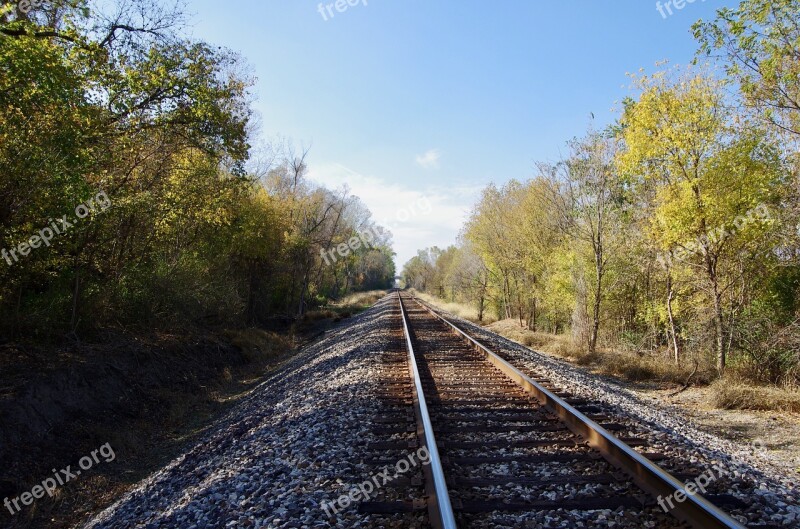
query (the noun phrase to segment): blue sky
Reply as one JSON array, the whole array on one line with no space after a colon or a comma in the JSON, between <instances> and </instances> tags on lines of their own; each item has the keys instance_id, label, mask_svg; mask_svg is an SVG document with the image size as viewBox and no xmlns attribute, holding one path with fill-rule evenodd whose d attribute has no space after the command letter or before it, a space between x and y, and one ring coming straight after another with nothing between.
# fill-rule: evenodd
<instances>
[{"instance_id":1,"label":"blue sky","mask_svg":"<svg viewBox=\"0 0 800 529\"><path fill-rule=\"evenodd\" d=\"M265 139L283 136L299 146L310 146L311 178L333 189L346 185L369 206L378 222L393 229L399 268L422 247L451 245L483 186L534 177L536 161L556 161L568 140L583 133L591 123L600 128L616 119L621 99L630 94L628 72L656 70L656 62L668 59L674 64L687 64L697 49L689 28L699 18L711 18L717 8L739 3L725 0L696 0L664 18L651 0L494 0L362 0L342 12L325 10L332 0L190 0L191 32L195 37L242 53L257 78L255 108L260 115L260 135Z\"/></svg>"}]
</instances>

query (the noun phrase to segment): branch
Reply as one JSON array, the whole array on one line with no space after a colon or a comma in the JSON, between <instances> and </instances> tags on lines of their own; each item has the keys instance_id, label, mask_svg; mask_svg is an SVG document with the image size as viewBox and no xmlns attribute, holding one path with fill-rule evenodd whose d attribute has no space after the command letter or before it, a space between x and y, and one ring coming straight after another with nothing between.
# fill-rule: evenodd
<instances>
[{"instance_id":1,"label":"branch","mask_svg":"<svg viewBox=\"0 0 800 529\"><path fill-rule=\"evenodd\" d=\"M107 36L98 44L102 47L104 47L110 43L116 36L117 30L124 30L133 33L143 33L152 35L158 37L160 36L158 30L154 29L139 28L124 24L115 23L110 27Z\"/></svg>"},{"instance_id":2,"label":"branch","mask_svg":"<svg viewBox=\"0 0 800 529\"><path fill-rule=\"evenodd\" d=\"M18 29L0 28L0 34L12 37L17 37L28 36L36 38L56 38L74 43L78 43L80 41L74 37L52 30L44 31L39 31L31 33L24 28ZM82 47L87 48L84 44Z\"/></svg>"}]
</instances>

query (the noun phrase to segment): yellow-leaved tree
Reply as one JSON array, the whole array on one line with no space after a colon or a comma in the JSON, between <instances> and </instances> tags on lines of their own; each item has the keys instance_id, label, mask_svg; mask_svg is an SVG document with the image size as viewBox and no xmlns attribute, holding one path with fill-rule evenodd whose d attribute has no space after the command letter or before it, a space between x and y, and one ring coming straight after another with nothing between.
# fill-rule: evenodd
<instances>
[{"instance_id":1,"label":"yellow-leaved tree","mask_svg":"<svg viewBox=\"0 0 800 529\"><path fill-rule=\"evenodd\" d=\"M769 235L774 224L773 209L783 178L777 149L757 124L745 121L725 100L724 83L702 72L673 70L635 79L641 94L638 100L627 100L621 124L626 149L619 155L619 166L635 185L651 185L655 187L648 235L662 252L660 260L665 267L690 269L696 278L697 303L710 317L717 368L721 374L725 369L730 341L729 330L733 324L743 270L751 266L770 248Z\"/></svg>"}]
</instances>

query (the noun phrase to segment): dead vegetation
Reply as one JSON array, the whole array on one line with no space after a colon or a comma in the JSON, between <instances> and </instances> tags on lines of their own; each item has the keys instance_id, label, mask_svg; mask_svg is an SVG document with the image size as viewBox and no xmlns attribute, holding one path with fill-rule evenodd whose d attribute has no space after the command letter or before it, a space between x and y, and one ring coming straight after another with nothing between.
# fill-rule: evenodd
<instances>
[{"instance_id":1,"label":"dead vegetation","mask_svg":"<svg viewBox=\"0 0 800 529\"><path fill-rule=\"evenodd\" d=\"M233 346L238 348L245 356L248 361L255 361L260 358L266 359L270 359L284 354L293 347L292 341L288 337L277 334L277 333L255 328L248 328L246 329L225 331L224 335Z\"/></svg>"},{"instance_id":2,"label":"dead vegetation","mask_svg":"<svg viewBox=\"0 0 800 529\"><path fill-rule=\"evenodd\" d=\"M375 290L373 291L361 292L352 294L332 304L331 305L332 310L339 310L339 309L353 313L365 310L387 295L387 291L381 290Z\"/></svg>"},{"instance_id":3,"label":"dead vegetation","mask_svg":"<svg viewBox=\"0 0 800 529\"><path fill-rule=\"evenodd\" d=\"M479 320L477 307L463 303L447 302L439 299L426 293L417 291L412 289L416 296L427 302L435 305L441 309L446 311L459 317L477 324L484 325L492 323L498 320L485 312L483 320Z\"/></svg>"},{"instance_id":4,"label":"dead vegetation","mask_svg":"<svg viewBox=\"0 0 800 529\"><path fill-rule=\"evenodd\" d=\"M371 307L376 302L387 295L386 291L377 290L355 293L347 296L337 301L315 310L307 312L302 319L293 324L290 332L296 344L300 345L312 341L320 336L336 324Z\"/></svg>"},{"instance_id":5,"label":"dead vegetation","mask_svg":"<svg viewBox=\"0 0 800 529\"><path fill-rule=\"evenodd\" d=\"M689 363L679 366L662 357L625 352L618 352L600 349L594 353L589 353L583 348L576 345L570 336L533 332L520 327L518 322L511 320L505 320L487 326L488 329L532 349L554 355L567 360L577 365L587 367L598 373L618 377L633 382L655 382L673 384L682 386L688 382L704 384L713 380L714 372L710 366Z\"/></svg>"},{"instance_id":6,"label":"dead vegetation","mask_svg":"<svg viewBox=\"0 0 800 529\"><path fill-rule=\"evenodd\" d=\"M800 391L793 389L787 389L765 386L753 386L727 378L712 383L711 403L715 408L731 410L773 411L800 413Z\"/></svg>"}]
</instances>

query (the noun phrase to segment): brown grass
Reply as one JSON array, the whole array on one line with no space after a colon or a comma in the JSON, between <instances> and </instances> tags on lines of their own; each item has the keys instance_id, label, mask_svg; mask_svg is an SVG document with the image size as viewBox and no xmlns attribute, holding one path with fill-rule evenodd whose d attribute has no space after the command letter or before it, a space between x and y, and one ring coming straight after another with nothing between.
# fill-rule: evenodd
<instances>
[{"instance_id":1,"label":"brown grass","mask_svg":"<svg viewBox=\"0 0 800 529\"><path fill-rule=\"evenodd\" d=\"M336 313L330 310L320 309L322 310L314 310L306 312L303 318L308 321L317 321L321 320L334 318L336 317Z\"/></svg>"},{"instance_id":2,"label":"brown grass","mask_svg":"<svg viewBox=\"0 0 800 529\"><path fill-rule=\"evenodd\" d=\"M327 312L333 314L333 321L337 323L343 320L368 309L381 299L386 296L388 291L371 291L354 293L336 302L329 305Z\"/></svg>"},{"instance_id":3,"label":"brown grass","mask_svg":"<svg viewBox=\"0 0 800 529\"><path fill-rule=\"evenodd\" d=\"M717 408L729 410L746 410L791 412L800 413L800 391L783 389L775 387L748 385L742 382L726 378L717 381L712 385L711 404Z\"/></svg>"},{"instance_id":4,"label":"brown grass","mask_svg":"<svg viewBox=\"0 0 800 529\"><path fill-rule=\"evenodd\" d=\"M351 312L365 310L387 295L387 291L376 290L378 291L371 291L355 293L348 296L331 305L336 309L341 310L348 310Z\"/></svg>"},{"instance_id":5,"label":"brown grass","mask_svg":"<svg viewBox=\"0 0 800 529\"><path fill-rule=\"evenodd\" d=\"M483 321L479 321L478 316L478 311L475 306L467 304L455 302L447 302L428 294L413 291L419 298L441 309L473 323L485 325L497 321L488 311L484 311L484 317Z\"/></svg>"},{"instance_id":6,"label":"brown grass","mask_svg":"<svg viewBox=\"0 0 800 529\"><path fill-rule=\"evenodd\" d=\"M487 329L528 347L565 359L577 365L590 368L599 373L618 377L634 382L653 381L683 385L695 369L693 364L678 366L667 358L605 350L601 350L591 354L583 347L575 344L570 336L535 332L522 328L516 320L502 320L486 327ZM708 383L714 376L711 366L701 366L691 380L696 383Z\"/></svg>"},{"instance_id":7,"label":"brown grass","mask_svg":"<svg viewBox=\"0 0 800 529\"><path fill-rule=\"evenodd\" d=\"M695 363L689 360L678 366L666 355L641 355L633 353L605 349L589 354L584 347L574 343L570 336L534 332L520 326L518 320L502 320L486 325L486 329L532 349L564 359L576 365L588 368L596 373L616 377L636 383L652 382L682 386L691 378L691 384L703 386L711 385L711 404L716 408L732 410L736 409L791 412L800 412L800 389L785 389L773 386L755 386L735 374L719 380L715 368L708 360L698 358L698 368L694 375ZM417 293L419 297L440 308L476 323L476 310L461 304L444 302L430 295Z\"/></svg>"},{"instance_id":8,"label":"brown grass","mask_svg":"<svg viewBox=\"0 0 800 529\"><path fill-rule=\"evenodd\" d=\"M688 381L694 370L694 362L678 366L668 358L604 350L591 354L574 344L569 336L536 333L523 329L515 321L505 321L492 324L489 329L526 346L563 358L577 365L590 368L595 372L616 377L636 383L650 382L667 383L682 386ZM790 412L800 412L800 391L771 386L755 386L736 377L729 377L719 380L714 365L701 361L691 380L692 384L703 386L711 385L710 404L716 408L730 410L752 410Z\"/></svg>"},{"instance_id":9,"label":"brown grass","mask_svg":"<svg viewBox=\"0 0 800 529\"><path fill-rule=\"evenodd\" d=\"M254 328L225 331L224 335L229 341L234 346L241 350L248 361L272 358L286 353L291 350L293 345L290 339L272 332Z\"/></svg>"}]
</instances>

